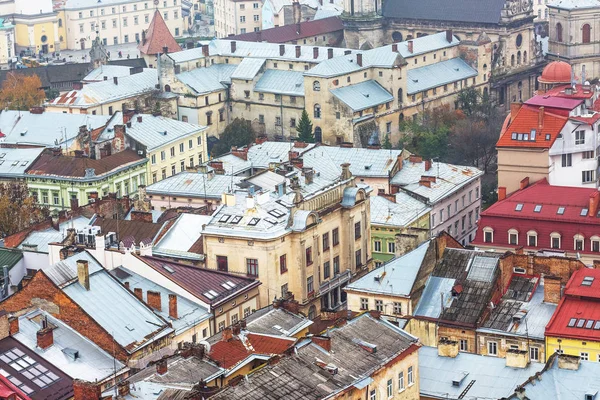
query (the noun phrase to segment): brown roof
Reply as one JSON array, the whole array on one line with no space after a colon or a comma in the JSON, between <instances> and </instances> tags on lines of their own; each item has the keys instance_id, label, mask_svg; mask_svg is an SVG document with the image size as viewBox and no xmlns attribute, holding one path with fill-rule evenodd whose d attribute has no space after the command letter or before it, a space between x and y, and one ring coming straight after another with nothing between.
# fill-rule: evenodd
<instances>
[{"instance_id":1,"label":"brown roof","mask_svg":"<svg viewBox=\"0 0 600 400\"><path fill-rule=\"evenodd\" d=\"M109 232L116 232L120 241L127 241L132 238L138 246L143 239L154 239L162 225L153 223L140 221L122 220L99 218L97 218L92 225L101 227L101 232L105 234Z\"/></svg>"},{"instance_id":2,"label":"brown roof","mask_svg":"<svg viewBox=\"0 0 600 400\"><path fill-rule=\"evenodd\" d=\"M152 20L148 28L145 32L145 36L141 43L137 46L141 53L146 54L156 54L163 53L163 48L167 47L169 52L176 52L181 51L181 47L176 42L168 28L160 12L156 9Z\"/></svg>"},{"instance_id":3,"label":"brown roof","mask_svg":"<svg viewBox=\"0 0 600 400\"><path fill-rule=\"evenodd\" d=\"M309 21L272 28L257 32L251 32L230 37L227 39L256 42L281 43L285 43L301 39L325 34L343 30L343 23L338 16ZM329 43L329 45L334 45L338 43Z\"/></svg>"},{"instance_id":4,"label":"brown roof","mask_svg":"<svg viewBox=\"0 0 600 400\"><path fill-rule=\"evenodd\" d=\"M98 160L91 159L87 157L77 157L62 155L55 155L52 149L46 149L31 166L27 169L26 173L30 175L50 175L62 177L81 178L86 177L86 169L93 169L95 176L103 175L126 165L135 163L146 159L141 157L131 150L126 150Z\"/></svg>"}]
</instances>

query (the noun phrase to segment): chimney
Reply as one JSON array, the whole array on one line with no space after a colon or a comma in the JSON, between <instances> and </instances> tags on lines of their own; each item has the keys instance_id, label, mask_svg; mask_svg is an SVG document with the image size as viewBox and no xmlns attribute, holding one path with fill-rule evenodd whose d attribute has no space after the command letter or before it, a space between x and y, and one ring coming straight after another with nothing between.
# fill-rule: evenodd
<instances>
[{"instance_id":1,"label":"chimney","mask_svg":"<svg viewBox=\"0 0 600 400\"><path fill-rule=\"evenodd\" d=\"M130 217L132 222L133 221L138 221L152 223L152 214L151 212L137 211L132 211Z\"/></svg>"},{"instance_id":2,"label":"chimney","mask_svg":"<svg viewBox=\"0 0 600 400\"><path fill-rule=\"evenodd\" d=\"M83 87L83 83L81 82L73 82L72 86L73 90L81 90Z\"/></svg>"},{"instance_id":3,"label":"chimney","mask_svg":"<svg viewBox=\"0 0 600 400\"><path fill-rule=\"evenodd\" d=\"M521 108L523 103L519 102L512 102L510 106L510 121L514 121L518 112Z\"/></svg>"},{"instance_id":4,"label":"chimney","mask_svg":"<svg viewBox=\"0 0 600 400\"><path fill-rule=\"evenodd\" d=\"M452 43L453 39L453 33L452 29L448 29L445 31L446 35L446 39L448 43Z\"/></svg>"},{"instance_id":5,"label":"chimney","mask_svg":"<svg viewBox=\"0 0 600 400\"><path fill-rule=\"evenodd\" d=\"M342 171L341 176L341 180L346 180L352 178L352 174L350 170L350 163L345 163L341 164Z\"/></svg>"},{"instance_id":6,"label":"chimney","mask_svg":"<svg viewBox=\"0 0 600 400\"><path fill-rule=\"evenodd\" d=\"M438 343L438 356L454 358L458 356L459 350L458 342L453 340L445 339L441 339Z\"/></svg>"},{"instance_id":7,"label":"chimney","mask_svg":"<svg viewBox=\"0 0 600 400\"><path fill-rule=\"evenodd\" d=\"M329 59L333 58L333 48L328 48L327 51L328 56L327 58Z\"/></svg>"},{"instance_id":8,"label":"chimney","mask_svg":"<svg viewBox=\"0 0 600 400\"><path fill-rule=\"evenodd\" d=\"M558 354L558 366L560 369L573 370L575 371L579 369L580 362L580 358L579 356L563 354Z\"/></svg>"},{"instance_id":9,"label":"chimney","mask_svg":"<svg viewBox=\"0 0 600 400\"><path fill-rule=\"evenodd\" d=\"M429 180L422 179L419 181L419 185L422 186L430 188L431 186L431 181Z\"/></svg>"},{"instance_id":10,"label":"chimney","mask_svg":"<svg viewBox=\"0 0 600 400\"><path fill-rule=\"evenodd\" d=\"M393 194L382 193L384 192L380 193L378 193L378 196L382 197L386 199L391 202L396 203L396 196Z\"/></svg>"},{"instance_id":11,"label":"chimney","mask_svg":"<svg viewBox=\"0 0 600 400\"><path fill-rule=\"evenodd\" d=\"M124 397L129 395L130 393L130 386L129 381L122 381L117 384L118 394L120 397Z\"/></svg>"},{"instance_id":12,"label":"chimney","mask_svg":"<svg viewBox=\"0 0 600 400\"><path fill-rule=\"evenodd\" d=\"M308 184L306 185L313 183L314 173L314 172L313 168L309 167L307 168L303 168L303 171L305 179L305 184Z\"/></svg>"},{"instance_id":13,"label":"chimney","mask_svg":"<svg viewBox=\"0 0 600 400\"><path fill-rule=\"evenodd\" d=\"M208 57L209 55L209 45L202 45L202 53L204 57Z\"/></svg>"},{"instance_id":14,"label":"chimney","mask_svg":"<svg viewBox=\"0 0 600 400\"><path fill-rule=\"evenodd\" d=\"M413 53L413 42L414 41L410 40L407 42L408 46L408 51L411 53Z\"/></svg>"},{"instance_id":15,"label":"chimney","mask_svg":"<svg viewBox=\"0 0 600 400\"><path fill-rule=\"evenodd\" d=\"M561 281L560 277L553 276L544 276L544 302L555 304L558 304L561 298Z\"/></svg>"},{"instance_id":16,"label":"chimney","mask_svg":"<svg viewBox=\"0 0 600 400\"><path fill-rule=\"evenodd\" d=\"M319 57L319 48L317 47L313 47L313 58L316 59Z\"/></svg>"},{"instance_id":17,"label":"chimney","mask_svg":"<svg viewBox=\"0 0 600 400\"><path fill-rule=\"evenodd\" d=\"M591 217L595 218L597 214L598 210L598 206L599 202L600 192L596 191L594 191L591 195L590 193L589 202L589 211L588 215Z\"/></svg>"},{"instance_id":18,"label":"chimney","mask_svg":"<svg viewBox=\"0 0 600 400\"><path fill-rule=\"evenodd\" d=\"M392 47L392 52L398 52L398 47L397 43L393 43L391 49Z\"/></svg>"},{"instance_id":19,"label":"chimney","mask_svg":"<svg viewBox=\"0 0 600 400\"><path fill-rule=\"evenodd\" d=\"M300 24L302 19L301 10L301 5L298 0L294 0L292 3L292 7L294 24Z\"/></svg>"},{"instance_id":20,"label":"chimney","mask_svg":"<svg viewBox=\"0 0 600 400\"><path fill-rule=\"evenodd\" d=\"M348 55L352 53L352 51L350 50L345 50L344 53L344 55Z\"/></svg>"},{"instance_id":21,"label":"chimney","mask_svg":"<svg viewBox=\"0 0 600 400\"><path fill-rule=\"evenodd\" d=\"M134 288L134 295L141 301L143 301L143 292L141 288Z\"/></svg>"},{"instance_id":22,"label":"chimney","mask_svg":"<svg viewBox=\"0 0 600 400\"><path fill-rule=\"evenodd\" d=\"M522 190L528 187L529 185L529 177L524 177L520 182L520 190Z\"/></svg>"},{"instance_id":23,"label":"chimney","mask_svg":"<svg viewBox=\"0 0 600 400\"><path fill-rule=\"evenodd\" d=\"M416 155L412 154L409 157L409 161L412 163L421 163L423 161L421 156Z\"/></svg>"},{"instance_id":24,"label":"chimney","mask_svg":"<svg viewBox=\"0 0 600 400\"><path fill-rule=\"evenodd\" d=\"M538 116L538 132L540 132L544 126L544 120L545 110L543 106L542 105L539 109Z\"/></svg>"},{"instance_id":25,"label":"chimney","mask_svg":"<svg viewBox=\"0 0 600 400\"><path fill-rule=\"evenodd\" d=\"M161 311L161 293L156 291L147 291L147 302L148 306L156 310Z\"/></svg>"},{"instance_id":26,"label":"chimney","mask_svg":"<svg viewBox=\"0 0 600 400\"><path fill-rule=\"evenodd\" d=\"M231 48L231 53L235 53L236 51L236 41L232 41L230 42Z\"/></svg>"},{"instance_id":27,"label":"chimney","mask_svg":"<svg viewBox=\"0 0 600 400\"><path fill-rule=\"evenodd\" d=\"M362 55L363 54L359 53L357 54L356 55L356 62L358 66L362 67L363 64L362 59Z\"/></svg>"},{"instance_id":28,"label":"chimney","mask_svg":"<svg viewBox=\"0 0 600 400\"><path fill-rule=\"evenodd\" d=\"M280 44L279 47L279 55L282 56L285 54L285 44Z\"/></svg>"},{"instance_id":29,"label":"chimney","mask_svg":"<svg viewBox=\"0 0 600 400\"><path fill-rule=\"evenodd\" d=\"M113 81L115 85L118 85L118 78L116 75L114 78L113 76Z\"/></svg>"},{"instance_id":30,"label":"chimney","mask_svg":"<svg viewBox=\"0 0 600 400\"><path fill-rule=\"evenodd\" d=\"M320 336L312 336L311 339L313 343L314 343L328 352L332 351L331 350L331 339L330 337Z\"/></svg>"},{"instance_id":31,"label":"chimney","mask_svg":"<svg viewBox=\"0 0 600 400\"><path fill-rule=\"evenodd\" d=\"M30 114L43 114L44 110L44 107L38 106L36 107L31 107L30 110Z\"/></svg>"},{"instance_id":32,"label":"chimney","mask_svg":"<svg viewBox=\"0 0 600 400\"><path fill-rule=\"evenodd\" d=\"M11 336L19 332L19 318L15 316L11 316L13 317L9 317L8 321L9 325L9 333Z\"/></svg>"},{"instance_id":33,"label":"chimney","mask_svg":"<svg viewBox=\"0 0 600 400\"><path fill-rule=\"evenodd\" d=\"M177 296L174 294L170 294L168 295L169 303L169 317L173 319L178 319L178 309Z\"/></svg>"},{"instance_id":34,"label":"chimney","mask_svg":"<svg viewBox=\"0 0 600 400\"><path fill-rule=\"evenodd\" d=\"M232 331L231 327L226 327L222 332L222 341L229 341L231 338L232 340Z\"/></svg>"},{"instance_id":35,"label":"chimney","mask_svg":"<svg viewBox=\"0 0 600 400\"><path fill-rule=\"evenodd\" d=\"M140 115L137 116L137 121L138 123L142 123L143 119L144 118Z\"/></svg>"},{"instance_id":36,"label":"chimney","mask_svg":"<svg viewBox=\"0 0 600 400\"><path fill-rule=\"evenodd\" d=\"M498 187L498 201L501 201L505 199L506 197L506 187Z\"/></svg>"},{"instance_id":37,"label":"chimney","mask_svg":"<svg viewBox=\"0 0 600 400\"><path fill-rule=\"evenodd\" d=\"M60 230L59 219L59 215L57 214L53 214L51 217L51 224L53 229L58 231Z\"/></svg>"},{"instance_id":38,"label":"chimney","mask_svg":"<svg viewBox=\"0 0 600 400\"><path fill-rule=\"evenodd\" d=\"M73 380L73 400L96 400L100 398L101 392L101 388L99 383L93 382L89 382L77 379Z\"/></svg>"},{"instance_id":39,"label":"chimney","mask_svg":"<svg viewBox=\"0 0 600 400\"><path fill-rule=\"evenodd\" d=\"M232 335L236 335L235 336L239 335L241 331L241 327L239 323L237 323L232 326Z\"/></svg>"},{"instance_id":40,"label":"chimney","mask_svg":"<svg viewBox=\"0 0 600 400\"><path fill-rule=\"evenodd\" d=\"M5 338L11 335L11 327L10 325L8 313L4 310L0 310L0 340Z\"/></svg>"},{"instance_id":41,"label":"chimney","mask_svg":"<svg viewBox=\"0 0 600 400\"><path fill-rule=\"evenodd\" d=\"M512 349L508 349L505 356L506 360L506 367L515 368L525 368L529 365L528 352L527 350Z\"/></svg>"},{"instance_id":42,"label":"chimney","mask_svg":"<svg viewBox=\"0 0 600 400\"><path fill-rule=\"evenodd\" d=\"M161 376L166 374L168 371L167 359L161 359L156 362L156 373Z\"/></svg>"},{"instance_id":43,"label":"chimney","mask_svg":"<svg viewBox=\"0 0 600 400\"><path fill-rule=\"evenodd\" d=\"M49 327L47 321L44 316L42 320L42 328L36 332L37 341L37 345L40 349L44 350L48 348L53 345L53 328Z\"/></svg>"},{"instance_id":44,"label":"chimney","mask_svg":"<svg viewBox=\"0 0 600 400\"><path fill-rule=\"evenodd\" d=\"M296 58L300 58L301 54L301 46L297 45L295 47L295 54Z\"/></svg>"},{"instance_id":45,"label":"chimney","mask_svg":"<svg viewBox=\"0 0 600 400\"><path fill-rule=\"evenodd\" d=\"M77 267L78 281L80 285L88 291L90 290L89 274L89 270L88 261L86 260L77 260Z\"/></svg>"},{"instance_id":46,"label":"chimney","mask_svg":"<svg viewBox=\"0 0 600 400\"><path fill-rule=\"evenodd\" d=\"M425 160L425 171L429 171L431 169L432 165L432 161L430 160Z\"/></svg>"},{"instance_id":47,"label":"chimney","mask_svg":"<svg viewBox=\"0 0 600 400\"><path fill-rule=\"evenodd\" d=\"M162 49L163 54L168 54L169 50L167 46L164 46Z\"/></svg>"}]
</instances>

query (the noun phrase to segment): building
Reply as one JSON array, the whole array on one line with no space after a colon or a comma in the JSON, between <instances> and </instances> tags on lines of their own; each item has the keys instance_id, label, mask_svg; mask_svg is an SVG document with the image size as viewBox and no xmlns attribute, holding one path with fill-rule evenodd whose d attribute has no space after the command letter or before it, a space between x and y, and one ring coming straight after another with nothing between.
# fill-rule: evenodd
<instances>
[{"instance_id":1,"label":"building","mask_svg":"<svg viewBox=\"0 0 600 400\"><path fill-rule=\"evenodd\" d=\"M109 193L116 193L117 197L136 194L138 185L144 185L146 181L146 163L149 161L131 150L125 150L98 160L82 156L67 156L62 154L61 149L54 148L45 150L26 170L26 180L29 190L38 203L54 209L69 209L73 201L77 200L77 204L89 204L92 193L100 193L104 196Z\"/></svg>"},{"instance_id":2,"label":"building","mask_svg":"<svg viewBox=\"0 0 600 400\"><path fill-rule=\"evenodd\" d=\"M141 43L138 39L138 48L141 54L150 68L156 65L158 68L157 58L160 54L181 51L181 47L177 44L166 23L160 11L156 8L148 29L142 32L142 38Z\"/></svg>"},{"instance_id":3,"label":"building","mask_svg":"<svg viewBox=\"0 0 600 400\"><path fill-rule=\"evenodd\" d=\"M69 326L123 363L131 367L139 368L174 351L170 347L174 330L167 321L153 312L151 308L140 300L115 279L87 252L82 252L62 260L55 264L37 271L24 288L1 302L0 307L16 316L23 315L33 307L37 308L41 300L45 305L46 311Z\"/></svg>"},{"instance_id":4,"label":"building","mask_svg":"<svg viewBox=\"0 0 600 400\"><path fill-rule=\"evenodd\" d=\"M420 399L427 400L455 398L462 396L466 398L491 398L496 399L507 398L513 394L516 386L542 371L544 364L538 363L527 364L519 353L511 353L512 358L501 359L465 353L458 353L457 342L445 342L442 348L424 347L419 348Z\"/></svg>"},{"instance_id":5,"label":"building","mask_svg":"<svg viewBox=\"0 0 600 400\"><path fill-rule=\"evenodd\" d=\"M529 186L525 180L522 188L505 198L501 195L499 201L482 213L477 234L473 243L477 247L501 252L523 248L527 251L544 251L580 259L585 263L592 264L600 248L600 235L597 218L598 204L598 192L596 188L583 188L552 186L543 179Z\"/></svg>"},{"instance_id":6,"label":"building","mask_svg":"<svg viewBox=\"0 0 600 400\"><path fill-rule=\"evenodd\" d=\"M0 15L7 20L11 20L15 30L15 38L16 52L12 54L15 56L19 53L43 57L54 52L60 51L61 45L58 35L58 14L53 8L53 4L51 0L38 0L34 2L27 2L20 0L11 0L3 3L0 7Z\"/></svg>"},{"instance_id":7,"label":"building","mask_svg":"<svg viewBox=\"0 0 600 400\"><path fill-rule=\"evenodd\" d=\"M430 207L429 213L430 217L429 228L432 238L444 230L463 245L469 244L475 237L481 206L481 178L484 172L473 167L455 165L427 160L411 154L409 158L398 162L397 172L390 178L391 194L402 192L414 198Z\"/></svg>"},{"instance_id":8,"label":"building","mask_svg":"<svg viewBox=\"0 0 600 400\"><path fill-rule=\"evenodd\" d=\"M0 267L2 268L2 272L0 275L2 282L0 292L1 298L5 298L20 289L22 280L26 273L25 262L22 250L5 248L0 248Z\"/></svg>"},{"instance_id":9,"label":"building","mask_svg":"<svg viewBox=\"0 0 600 400\"><path fill-rule=\"evenodd\" d=\"M182 37L184 26L182 11L182 3L178 1L163 2L156 5L149 1L143 1L127 2L118 0L99 5L96 1L86 0L63 0L54 4L54 9L59 13L58 32L62 49L72 50L87 49L91 48L94 40L98 37L104 45L116 45L130 43L140 43L142 39L142 32L149 27L154 9L159 10L172 35L176 37Z\"/></svg>"},{"instance_id":10,"label":"building","mask_svg":"<svg viewBox=\"0 0 600 400\"><path fill-rule=\"evenodd\" d=\"M296 396L306 399L345 398L379 398L414 399L418 397L420 385L418 352L419 346L417 339L382 319L373 318L367 313L349 321L345 325L330 330L328 336L316 336L297 344L290 355L282 357L249 375L247 380L241 379L237 385L229 387L211 398L218 399L229 399L233 398L256 399L264 398L264 392L278 393L279 397Z\"/></svg>"},{"instance_id":11,"label":"building","mask_svg":"<svg viewBox=\"0 0 600 400\"><path fill-rule=\"evenodd\" d=\"M368 187L358 186L350 172L349 164L342 164L342 171L339 175L336 170L315 169L297 164L280 164L274 171L266 170L246 179L246 189L224 195L222 204L202 231L203 243L206 254L207 268L249 275L262 282L260 297L262 304L269 304L274 297L285 296L289 291L301 303L300 310L312 319L323 310L336 311L345 307L346 297L342 289L355 275L369 269L371 263L370 246Z\"/></svg>"},{"instance_id":12,"label":"building","mask_svg":"<svg viewBox=\"0 0 600 400\"><path fill-rule=\"evenodd\" d=\"M232 0L214 0L214 7L215 36L219 38L225 38L231 35L243 34L248 32L259 31L262 27L262 10L263 4L261 1L247 0L236 1Z\"/></svg>"},{"instance_id":13,"label":"building","mask_svg":"<svg viewBox=\"0 0 600 400\"><path fill-rule=\"evenodd\" d=\"M25 180L27 176L26 171L38 158L44 151L44 147L16 148L0 147L0 182L23 181Z\"/></svg>"},{"instance_id":14,"label":"building","mask_svg":"<svg viewBox=\"0 0 600 400\"><path fill-rule=\"evenodd\" d=\"M273 303L254 312L244 319L246 325L245 330L259 334L292 337L299 339L306 337L313 322L304 316L298 313L297 302L292 299L286 298L279 298Z\"/></svg>"},{"instance_id":15,"label":"building","mask_svg":"<svg viewBox=\"0 0 600 400\"><path fill-rule=\"evenodd\" d=\"M483 40L488 41L490 45L485 56L480 62L487 78L486 83L493 101L506 107L513 101L519 101L519 91L526 98L530 97L537 88L536 79L545 63L540 38L535 34L533 23L535 16L533 10L533 2L523 2L515 0L487 0L478 2L446 0L441 2L436 0L414 0L398 2L384 2L377 0L345 0L344 5L344 12L341 17L345 27L345 45L351 48L362 49L376 48L388 44L405 40L416 40L426 35L432 36L442 29L449 29L462 46Z\"/></svg>"},{"instance_id":16,"label":"building","mask_svg":"<svg viewBox=\"0 0 600 400\"><path fill-rule=\"evenodd\" d=\"M125 146L148 159L147 168L147 174L150 183L155 183L160 180L166 179L167 176L173 176L180 172L184 172L187 168L202 164L207 158L207 146L206 127L196 125L161 116L157 116L146 114L135 114L128 118L124 130Z\"/></svg>"},{"instance_id":17,"label":"building","mask_svg":"<svg viewBox=\"0 0 600 400\"><path fill-rule=\"evenodd\" d=\"M15 60L16 55L15 48L15 27L11 22L4 18L0 18L0 68L5 69L11 65Z\"/></svg>"},{"instance_id":18,"label":"building","mask_svg":"<svg viewBox=\"0 0 600 400\"><path fill-rule=\"evenodd\" d=\"M581 269L574 272L566 286L563 297L559 303L556 311L546 327L545 333L546 341L546 356L548 360L554 352L577 357L583 361L591 361L596 362L600 361L600 338L599 331L600 325L598 288L600 284L600 271L593 269Z\"/></svg>"},{"instance_id":19,"label":"building","mask_svg":"<svg viewBox=\"0 0 600 400\"><path fill-rule=\"evenodd\" d=\"M560 61L550 63L545 69L539 81L548 89L521 104L513 104L510 113L503 126L496 146L498 151L498 186L506 189L506 193L511 193L519 188L521 180L528 176L532 183L545 177L551 185L593 187L597 187L597 171L598 163L595 157L598 140L595 133L598 128L598 89L592 85L570 83L573 71L567 63Z\"/></svg>"},{"instance_id":20,"label":"building","mask_svg":"<svg viewBox=\"0 0 600 400\"><path fill-rule=\"evenodd\" d=\"M594 24L594 16L598 11L600 5L590 0L580 1L549 1L546 6L549 13L549 32L548 53L549 59L563 59L578 71L584 69L587 76L591 79L600 76L600 65L594 45L599 40L599 36L595 33Z\"/></svg>"}]
</instances>

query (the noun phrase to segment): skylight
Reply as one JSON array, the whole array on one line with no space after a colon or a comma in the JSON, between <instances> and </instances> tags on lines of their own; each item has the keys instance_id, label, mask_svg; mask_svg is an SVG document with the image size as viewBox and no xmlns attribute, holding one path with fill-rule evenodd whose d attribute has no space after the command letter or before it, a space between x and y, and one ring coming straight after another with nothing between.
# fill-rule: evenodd
<instances>
[{"instance_id":1,"label":"skylight","mask_svg":"<svg viewBox=\"0 0 600 400\"><path fill-rule=\"evenodd\" d=\"M163 269L164 269L168 272L172 274L175 273L175 270L171 268L171 267L167 265L163 265Z\"/></svg>"},{"instance_id":2,"label":"skylight","mask_svg":"<svg viewBox=\"0 0 600 400\"><path fill-rule=\"evenodd\" d=\"M219 296L218 295L218 294L217 292L213 290L209 290L209 293L215 297Z\"/></svg>"},{"instance_id":3,"label":"skylight","mask_svg":"<svg viewBox=\"0 0 600 400\"><path fill-rule=\"evenodd\" d=\"M600 321L596 321L595 325L594 323L594 328L592 329L596 330L600 330Z\"/></svg>"},{"instance_id":4,"label":"skylight","mask_svg":"<svg viewBox=\"0 0 600 400\"><path fill-rule=\"evenodd\" d=\"M269 214L277 218L283 217L285 214L285 213L277 209L273 209L273 210L268 211Z\"/></svg>"},{"instance_id":5,"label":"skylight","mask_svg":"<svg viewBox=\"0 0 600 400\"><path fill-rule=\"evenodd\" d=\"M534 208L534 212L538 213L541 212L542 206L543 205L536 205Z\"/></svg>"},{"instance_id":6,"label":"skylight","mask_svg":"<svg viewBox=\"0 0 600 400\"><path fill-rule=\"evenodd\" d=\"M577 323L577 327L580 328L582 328L583 327L585 323L585 319L579 319Z\"/></svg>"},{"instance_id":7,"label":"skylight","mask_svg":"<svg viewBox=\"0 0 600 400\"><path fill-rule=\"evenodd\" d=\"M583 280L581 284L581 285L586 286L591 286L594 280L594 277L586 276Z\"/></svg>"},{"instance_id":8,"label":"skylight","mask_svg":"<svg viewBox=\"0 0 600 400\"><path fill-rule=\"evenodd\" d=\"M562 206L558 208L557 213L559 215L563 215L565 211L565 207L562 207Z\"/></svg>"},{"instance_id":9,"label":"skylight","mask_svg":"<svg viewBox=\"0 0 600 400\"><path fill-rule=\"evenodd\" d=\"M580 216L587 216L588 212L588 209L587 208L583 208L581 211Z\"/></svg>"},{"instance_id":10,"label":"skylight","mask_svg":"<svg viewBox=\"0 0 600 400\"><path fill-rule=\"evenodd\" d=\"M231 221L231 224L237 224L241 221L242 217L243 216L234 216Z\"/></svg>"},{"instance_id":11,"label":"skylight","mask_svg":"<svg viewBox=\"0 0 600 400\"><path fill-rule=\"evenodd\" d=\"M248 223L249 226L256 226L260 220L260 218L252 218Z\"/></svg>"},{"instance_id":12,"label":"skylight","mask_svg":"<svg viewBox=\"0 0 600 400\"><path fill-rule=\"evenodd\" d=\"M574 327L576 323L577 319L575 318L571 318L568 324L568 327Z\"/></svg>"},{"instance_id":13,"label":"skylight","mask_svg":"<svg viewBox=\"0 0 600 400\"><path fill-rule=\"evenodd\" d=\"M222 282L221 286L228 290L230 290L236 287L236 286L233 282L229 281L227 281L223 283Z\"/></svg>"},{"instance_id":14,"label":"skylight","mask_svg":"<svg viewBox=\"0 0 600 400\"><path fill-rule=\"evenodd\" d=\"M224 223L228 222L229 218L230 220L231 215L225 214L220 217L219 222Z\"/></svg>"},{"instance_id":15,"label":"skylight","mask_svg":"<svg viewBox=\"0 0 600 400\"><path fill-rule=\"evenodd\" d=\"M204 295L204 296L211 300L217 296L213 296L210 292L206 292L202 294Z\"/></svg>"},{"instance_id":16,"label":"skylight","mask_svg":"<svg viewBox=\"0 0 600 400\"><path fill-rule=\"evenodd\" d=\"M518 203L515 208L516 211L522 211L523 207L523 204L522 203Z\"/></svg>"},{"instance_id":17,"label":"skylight","mask_svg":"<svg viewBox=\"0 0 600 400\"><path fill-rule=\"evenodd\" d=\"M587 329L592 329L593 323L594 325L594 320L587 320L585 327Z\"/></svg>"}]
</instances>

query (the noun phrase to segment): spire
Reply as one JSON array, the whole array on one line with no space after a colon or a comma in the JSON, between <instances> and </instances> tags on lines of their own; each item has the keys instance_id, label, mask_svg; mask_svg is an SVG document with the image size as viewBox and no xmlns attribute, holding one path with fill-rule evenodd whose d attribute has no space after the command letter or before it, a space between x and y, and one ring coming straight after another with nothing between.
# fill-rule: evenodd
<instances>
[{"instance_id":1,"label":"spire","mask_svg":"<svg viewBox=\"0 0 600 400\"><path fill-rule=\"evenodd\" d=\"M142 54L152 55L164 53L164 48L168 48L168 52L174 52L181 51L181 47L177 43L168 28L160 12L156 10L148 28L142 35L143 39L138 46L138 48Z\"/></svg>"}]
</instances>

